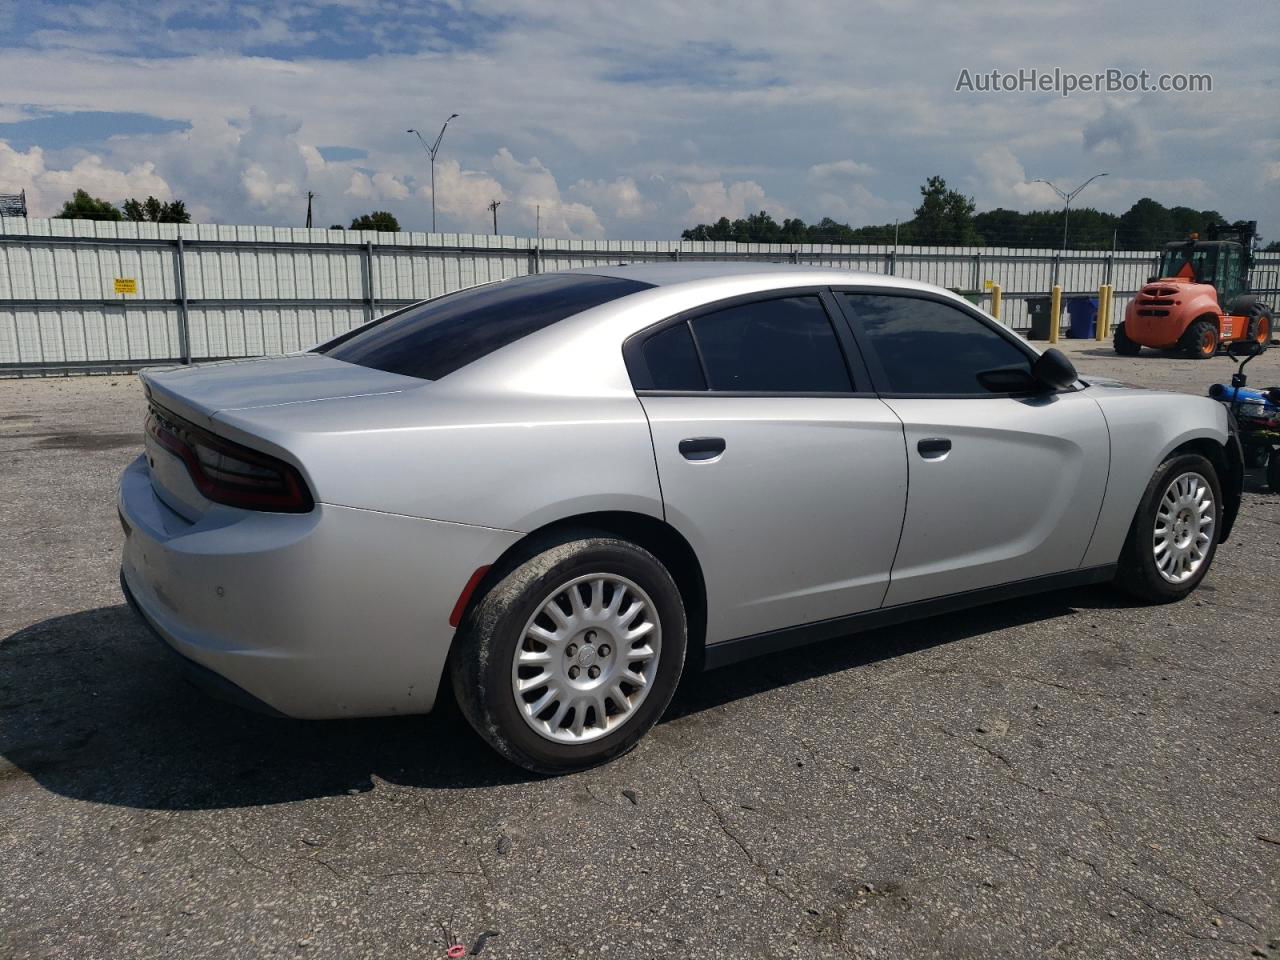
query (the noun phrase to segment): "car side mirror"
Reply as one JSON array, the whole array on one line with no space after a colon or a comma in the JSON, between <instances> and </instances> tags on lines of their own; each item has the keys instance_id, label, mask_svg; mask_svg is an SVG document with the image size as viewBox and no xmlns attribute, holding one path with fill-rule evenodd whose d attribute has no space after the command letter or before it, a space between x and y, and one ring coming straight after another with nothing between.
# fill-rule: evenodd
<instances>
[{"instance_id":1,"label":"car side mirror","mask_svg":"<svg viewBox=\"0 0 1280 960\"><path fill-rule=\"evenodd\" d=\"M1071 387L1078 379L1077 371L1068 357L1056 348L1049 348L1036 360L1031 369L1032 376L1038 385L1047 390L1062 390Z\"/></svg>"}]
</instances>

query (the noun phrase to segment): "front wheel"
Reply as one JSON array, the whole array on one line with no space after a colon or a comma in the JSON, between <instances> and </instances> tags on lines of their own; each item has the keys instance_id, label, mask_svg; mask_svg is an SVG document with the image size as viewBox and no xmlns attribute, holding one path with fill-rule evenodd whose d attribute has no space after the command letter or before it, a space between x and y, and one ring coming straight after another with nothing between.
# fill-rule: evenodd
<instances>
[{"instance_id":1,"label":"front wheel","mask_svg":"<svg viewBox=\"0 0 1280 960\"><path fill-rule=\"evenodd\" d=\"M1220 484L1214 467L1206 458L1197 454L1183 454L1170 457L1155 471L1141 499L1121 554L1115 581L1121 588L1142 599L1158 603L1180 600L1196 588L1207 573L1216 551L1222 516L1222 500Z\"/></svg>"},{"instance_id":2,"label":"front wheel","mask_svg":"<svg viewBox=\"0 0 1280 960\"><path fill-rule=\"evenodd\" d=\"M1219 344L1219 330L1216 322L1209 319L1203 319L1190 324L1179 341L1179 345L1184 355L1194 359L1209 359L1216 355Z\"/></svg>"},{"instance_id":3,"label":"front wheel","mask_svg":"<svg viewBox=\"0 0 1280 960\"><path fill-rule=\"evenodd\" d=\"M495 750L521 767L537 773L556 774L598 765L629 751L659 719L671 700L683 669L687 641L685 613L680 593L669 572L655 556L637 545L605 535L584 534L549 544L509 570L475 605L462 624L451 658L451 675L456 698L470 724Z\"/></svg>"},{"instance_id":4,"label":"front wheel","mask_svg":"<svg viewBox=\"0 0 1280 960\"><path fill-rule=\"evenodd\" d=\"M1113 347L1116 353L1122 356L1138 356L1141 350L1141 345L1129 338L1125 330L1125 326L1122 321L1116 328L1113 338Z\"/></svg>"}]
</instances>

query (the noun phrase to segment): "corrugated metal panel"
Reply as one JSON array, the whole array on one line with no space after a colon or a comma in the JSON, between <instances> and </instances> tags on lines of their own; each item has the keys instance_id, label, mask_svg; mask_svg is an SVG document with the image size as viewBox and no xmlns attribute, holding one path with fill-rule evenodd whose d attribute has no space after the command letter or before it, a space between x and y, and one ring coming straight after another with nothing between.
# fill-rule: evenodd
<instances>
[{"instance_id":1,"label":"corrugated metal panel","mask_svg":"<svg viewBox=\"0 0 1280 960\"><path fill-rule=\"evenodd\" d=\"M1003 322L1015 329L1027 329L1026 298L1045 295L1056 276L1066 295L1093 294L1110 273L1118 313L1155 268L1156 252L1103 253L1046 249L954 248L903 245L741 244L719 241L592 241L444 233L401 233L203 224L186 225L0 218L0 238L20 238L0 243L0 366L170 359L180 356L182 344L176 237L182 235L190 348L194 357L243 356L302 349L366 322L371 297L378 315L403 302L434 297L473 285L526 274L532 269L552 270L672 258L783 261L902 276L962 290L985 290L984 281L1000 282L1004 293ZM1280 284L1280 255L1262 254L1254 272L1254 288L1274 297ZM115 294L115 280L124 276L137 280L137 294Z\"/></svg>"}]
</instances>

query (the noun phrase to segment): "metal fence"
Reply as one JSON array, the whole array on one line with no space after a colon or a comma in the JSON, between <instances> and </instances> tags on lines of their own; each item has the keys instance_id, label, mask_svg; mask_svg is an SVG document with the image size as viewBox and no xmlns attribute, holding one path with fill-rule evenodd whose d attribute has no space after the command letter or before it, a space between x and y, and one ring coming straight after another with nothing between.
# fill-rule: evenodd
<instances>
[{"instance_id":1,"label":"metal fence","mask_svg":"<svg viewBox=\"0 0 1280 960\"><path fill-rule=\"evenodd\" d=\"M1157 252L1106 253L1034 249L763 244L678 241L580 241L463 234L385 233L252 226L184 225L0 218L0 376L127 369L154 363L273 354L302 349L368 321L393 308L483 282L537 272L603 264L683 260L777 261L903 276L970 293L988 307L990 282L1003 287L1002 320L1015 330L1028 330L1027 300L1061 283L1065 296L1095 294L1103 282L1115 286L1116 316L1156 267ZM1271 295L1280 287L1280 255L1263 255L1253 273L1254 288Z\"/></svg>"}]
</instances>

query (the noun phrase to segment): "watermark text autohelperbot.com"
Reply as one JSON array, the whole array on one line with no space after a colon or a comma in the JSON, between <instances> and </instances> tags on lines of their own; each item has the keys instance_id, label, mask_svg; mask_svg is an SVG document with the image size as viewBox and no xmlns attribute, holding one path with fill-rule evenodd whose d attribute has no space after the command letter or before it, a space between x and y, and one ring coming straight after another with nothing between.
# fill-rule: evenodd
<instances>
[{"instance_id":1,"label":"watermark text autohelperbot.com","mask_svg":"<svg viewBox=\"0 0 1280 960\"><path fill-rule=\"evenodd\" d=\"M978 71L963 68L956 79L955 92L998 93L1056 93L1065 98L1077 93L1211 93L1213 88L1213 75L1200 73L1152 73L1146 70L1134 72L1114 68L1092 73L1077 73L1056 68L1049 70L1029 68L1007 71L996 70Z\"/></svg>"}]
</instances>

